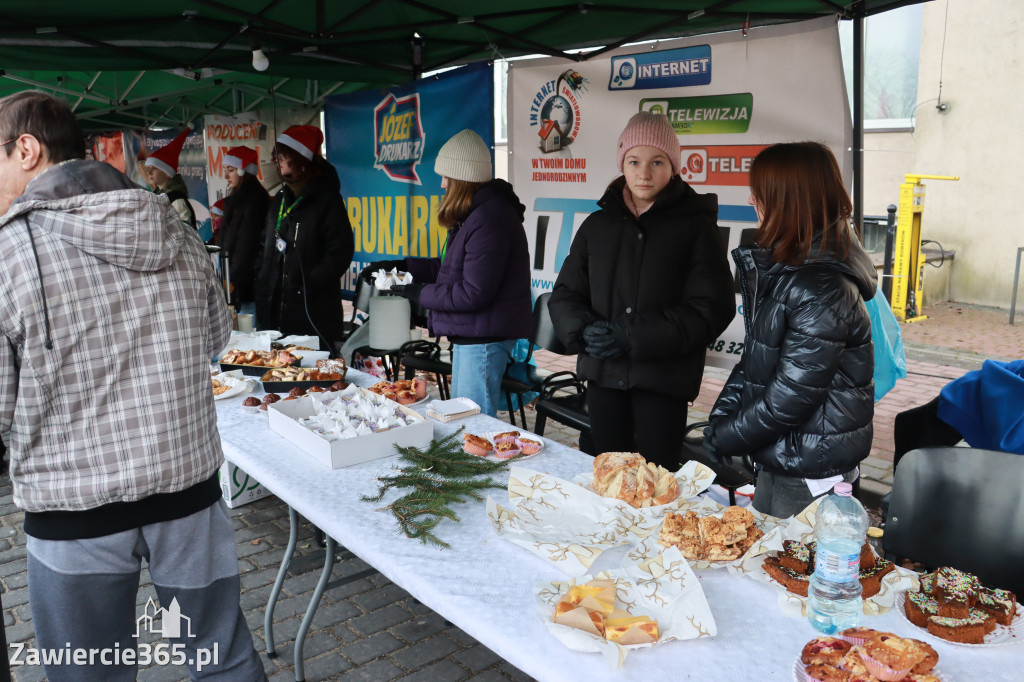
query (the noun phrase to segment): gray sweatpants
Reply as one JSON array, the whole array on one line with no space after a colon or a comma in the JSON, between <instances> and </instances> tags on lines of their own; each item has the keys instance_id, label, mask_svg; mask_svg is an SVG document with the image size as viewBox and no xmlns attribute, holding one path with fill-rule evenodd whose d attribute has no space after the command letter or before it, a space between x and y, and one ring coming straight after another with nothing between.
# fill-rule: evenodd
<instances>
[{"instance_id":1,"label":"gray sweatpants","mask_svg":"<svg viewBox=\"0 0 1024 682\"><path fill-rule=\"evenodd\" d=\"M48 651L52 663L44 664L49 681L135 681L138 663L126 650L153 657L155 645L161 645L174 664L188 663L191 679L230 682L250 682L267 679L239 605L239 577L232 525L223 502L181 519L156 524L93 539L60 541L27 538L29 599L38 650L44 655ZM142 557L147 560L160 605L151 604L135 613ZM78 665L66 659L77 650L106 650L106 654L94 653L91 664ZM61 664L53 664L52 659L60 649L67 652ZM153 641L149 633L161 633L163 638Z\"/></svg>"}]
</instances>

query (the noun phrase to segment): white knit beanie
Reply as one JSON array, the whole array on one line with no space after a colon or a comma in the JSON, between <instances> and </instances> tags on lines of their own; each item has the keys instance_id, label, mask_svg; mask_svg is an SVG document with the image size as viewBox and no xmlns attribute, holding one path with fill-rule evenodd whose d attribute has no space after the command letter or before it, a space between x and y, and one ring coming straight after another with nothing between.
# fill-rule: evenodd
<instances>
[{"instance_id":1,"label":"white knit beanie","mask_svg":"<svg viewBox=\"0 0 1024 682\"><path fill-rule=\"evenodd\" d=\"M435 174L451 179L472 182L486 182L493 179L491 157L489 147L477 133L469 129L464 129L449 139L439 150L434 166Z\"/></svg>"},{"instance_id":2,"label":"white knit beanie","mask_svg":"<svg viewBox=\"0 0 1024 682\"><path fill-rule=\"evenodd\" d=\"M670 161L674 174L678 174L681 167L681 158L680 147L677 136L668 119L664 114L655 114L645 111L638 113L631 117L625 128L619 137L617 155L617 168L621 172L625 155L630 149L640 146L649 146L657 148L665 154Z\"/></svg>"}]
</instances>

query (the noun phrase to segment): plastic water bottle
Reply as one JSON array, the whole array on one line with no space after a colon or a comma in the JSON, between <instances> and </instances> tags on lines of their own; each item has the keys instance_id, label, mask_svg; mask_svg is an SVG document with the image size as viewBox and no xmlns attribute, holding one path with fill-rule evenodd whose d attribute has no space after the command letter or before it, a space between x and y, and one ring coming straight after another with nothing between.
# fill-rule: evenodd
<instances>
[{"instance_id":1,"label":"plastic water bottle","mask_svg":"<svg viewBox=\"0 0 1024 682\"><path fill-rule=\"evenodd\" d=\"M851 483L840 482L834 486L833 493L822 500L818 507L815 529L816 550L814 571L809 583L807 605L808 617L812 626L821 633L832 634L859 625L862 613L862 587L858 579L860 555L868 525L868 515L858 500L852 496Z\"/></svg>"}]
</instances>

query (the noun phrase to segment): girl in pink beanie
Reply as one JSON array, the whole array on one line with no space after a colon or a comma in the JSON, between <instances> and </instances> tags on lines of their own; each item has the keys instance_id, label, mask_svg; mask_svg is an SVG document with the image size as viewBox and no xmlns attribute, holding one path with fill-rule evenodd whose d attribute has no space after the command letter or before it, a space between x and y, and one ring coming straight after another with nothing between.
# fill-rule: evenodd
<instances>
[{"instance_id":1,"label":"girl in pink beanie","mask_svg":"<svg viewBox=\"0 0 1024 682\"><path fill-rule=\"evenodd\" d=\"M679 468L688 403L697 397L703 372L705 349L724 331L735 314L734 284L723 243L717 233L717 195L696 193L680 176L680 148L675 132L666 116L642 111L631 118L618 139L617 164L622 175L611 182L599 204L600 208L581 225L558 275L549 304L556 332L569 351L578 353L577 371L588 383L588 403L594 454L612 451L639 451L648 460L674 471Z\"/></svg>"}]
</instances>

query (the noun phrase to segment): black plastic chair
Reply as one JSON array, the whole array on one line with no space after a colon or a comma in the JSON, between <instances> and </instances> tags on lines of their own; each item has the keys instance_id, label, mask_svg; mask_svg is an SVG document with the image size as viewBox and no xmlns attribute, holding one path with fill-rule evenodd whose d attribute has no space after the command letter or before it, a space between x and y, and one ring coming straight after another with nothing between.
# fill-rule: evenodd
<instances>
[{"instance_id":1,"label":"black plastic chair","mask_svg":"<svg viewBox=\"0 0 1024 682\"><path fill-rule=\"evenodd\" d=\"M703 429L710 425L708 421L690 423L686 429L681 457L681 464L693 460L705 465L712 469L716 475L714 482L728 491L730 504L736 505L736 489L754 483L755 477L753 464L749 455L731 458L731 464L720 464L709 459L702 443L703 437ZM697 435L689 436L693 431L697 431Z\"/></svg>"},{"instance_id":2,"label":"black plastic chair","mask_svg":"<svg viewBox=\"0 0 1024 682\"><path fill-rule=\"evenodd\" d=\"M1024 483L1024 455L961 447L937 447L912 450L902 458L897 468L883 536L883 548L888 558L914 560L932 569L947 565L975 574L985 585L1008 589L1018 594L1024 593L1024 497L1020 494Z\"/></svg>"},{"instance_id":3,"label":"black plastic chair","mask_svg":"<svg viewBox=\"0 0 1024 682\"><path fill-rule=\"evenodd\" d=\"M410 341L402 345L399 351L399 361L405 368L405 379L412 379L416 370L434 374L436 378L440 397L444 400L450 399L450 388L448 382L448 377L452 372L452 363L443 359L443 351L439 343L424 339Z\"/></svg>"},{"instance_id":4,"label":"black plastic chair","mask_svg":"<svg viewBox=\"0 0 1024 682\"><path fill-rule=\"evenodd\" d=\"M587 389L585 384L574 372L562 371L545 377L536 406L536 415L535 432L542 436L548 419L564 424L580 431L580 450L591 455L597 455L590 436L591 425L587 404Z\"/></svg>"},{"instance_id":5,"label":"black plastic chair","mask_svg":"<svg viewBox=\"0 0 1024 682\"><path fill-rule=\"evenodd\" d=\"M591 439L590 418L587 410L586 384L572 371L565 371L548 374L528 362L535 346L560 355L571 355L556 335L549 309L550 291L538 297L535 303L533 319L534 324L530 339L531 345L530 353L525 361L510 364L503 383L521 393L537 392L535 432L539 435L543 434L548 419L564 424L581 432L580 449L588 454L595 454Z\"/></svg>"}]
</instances>

